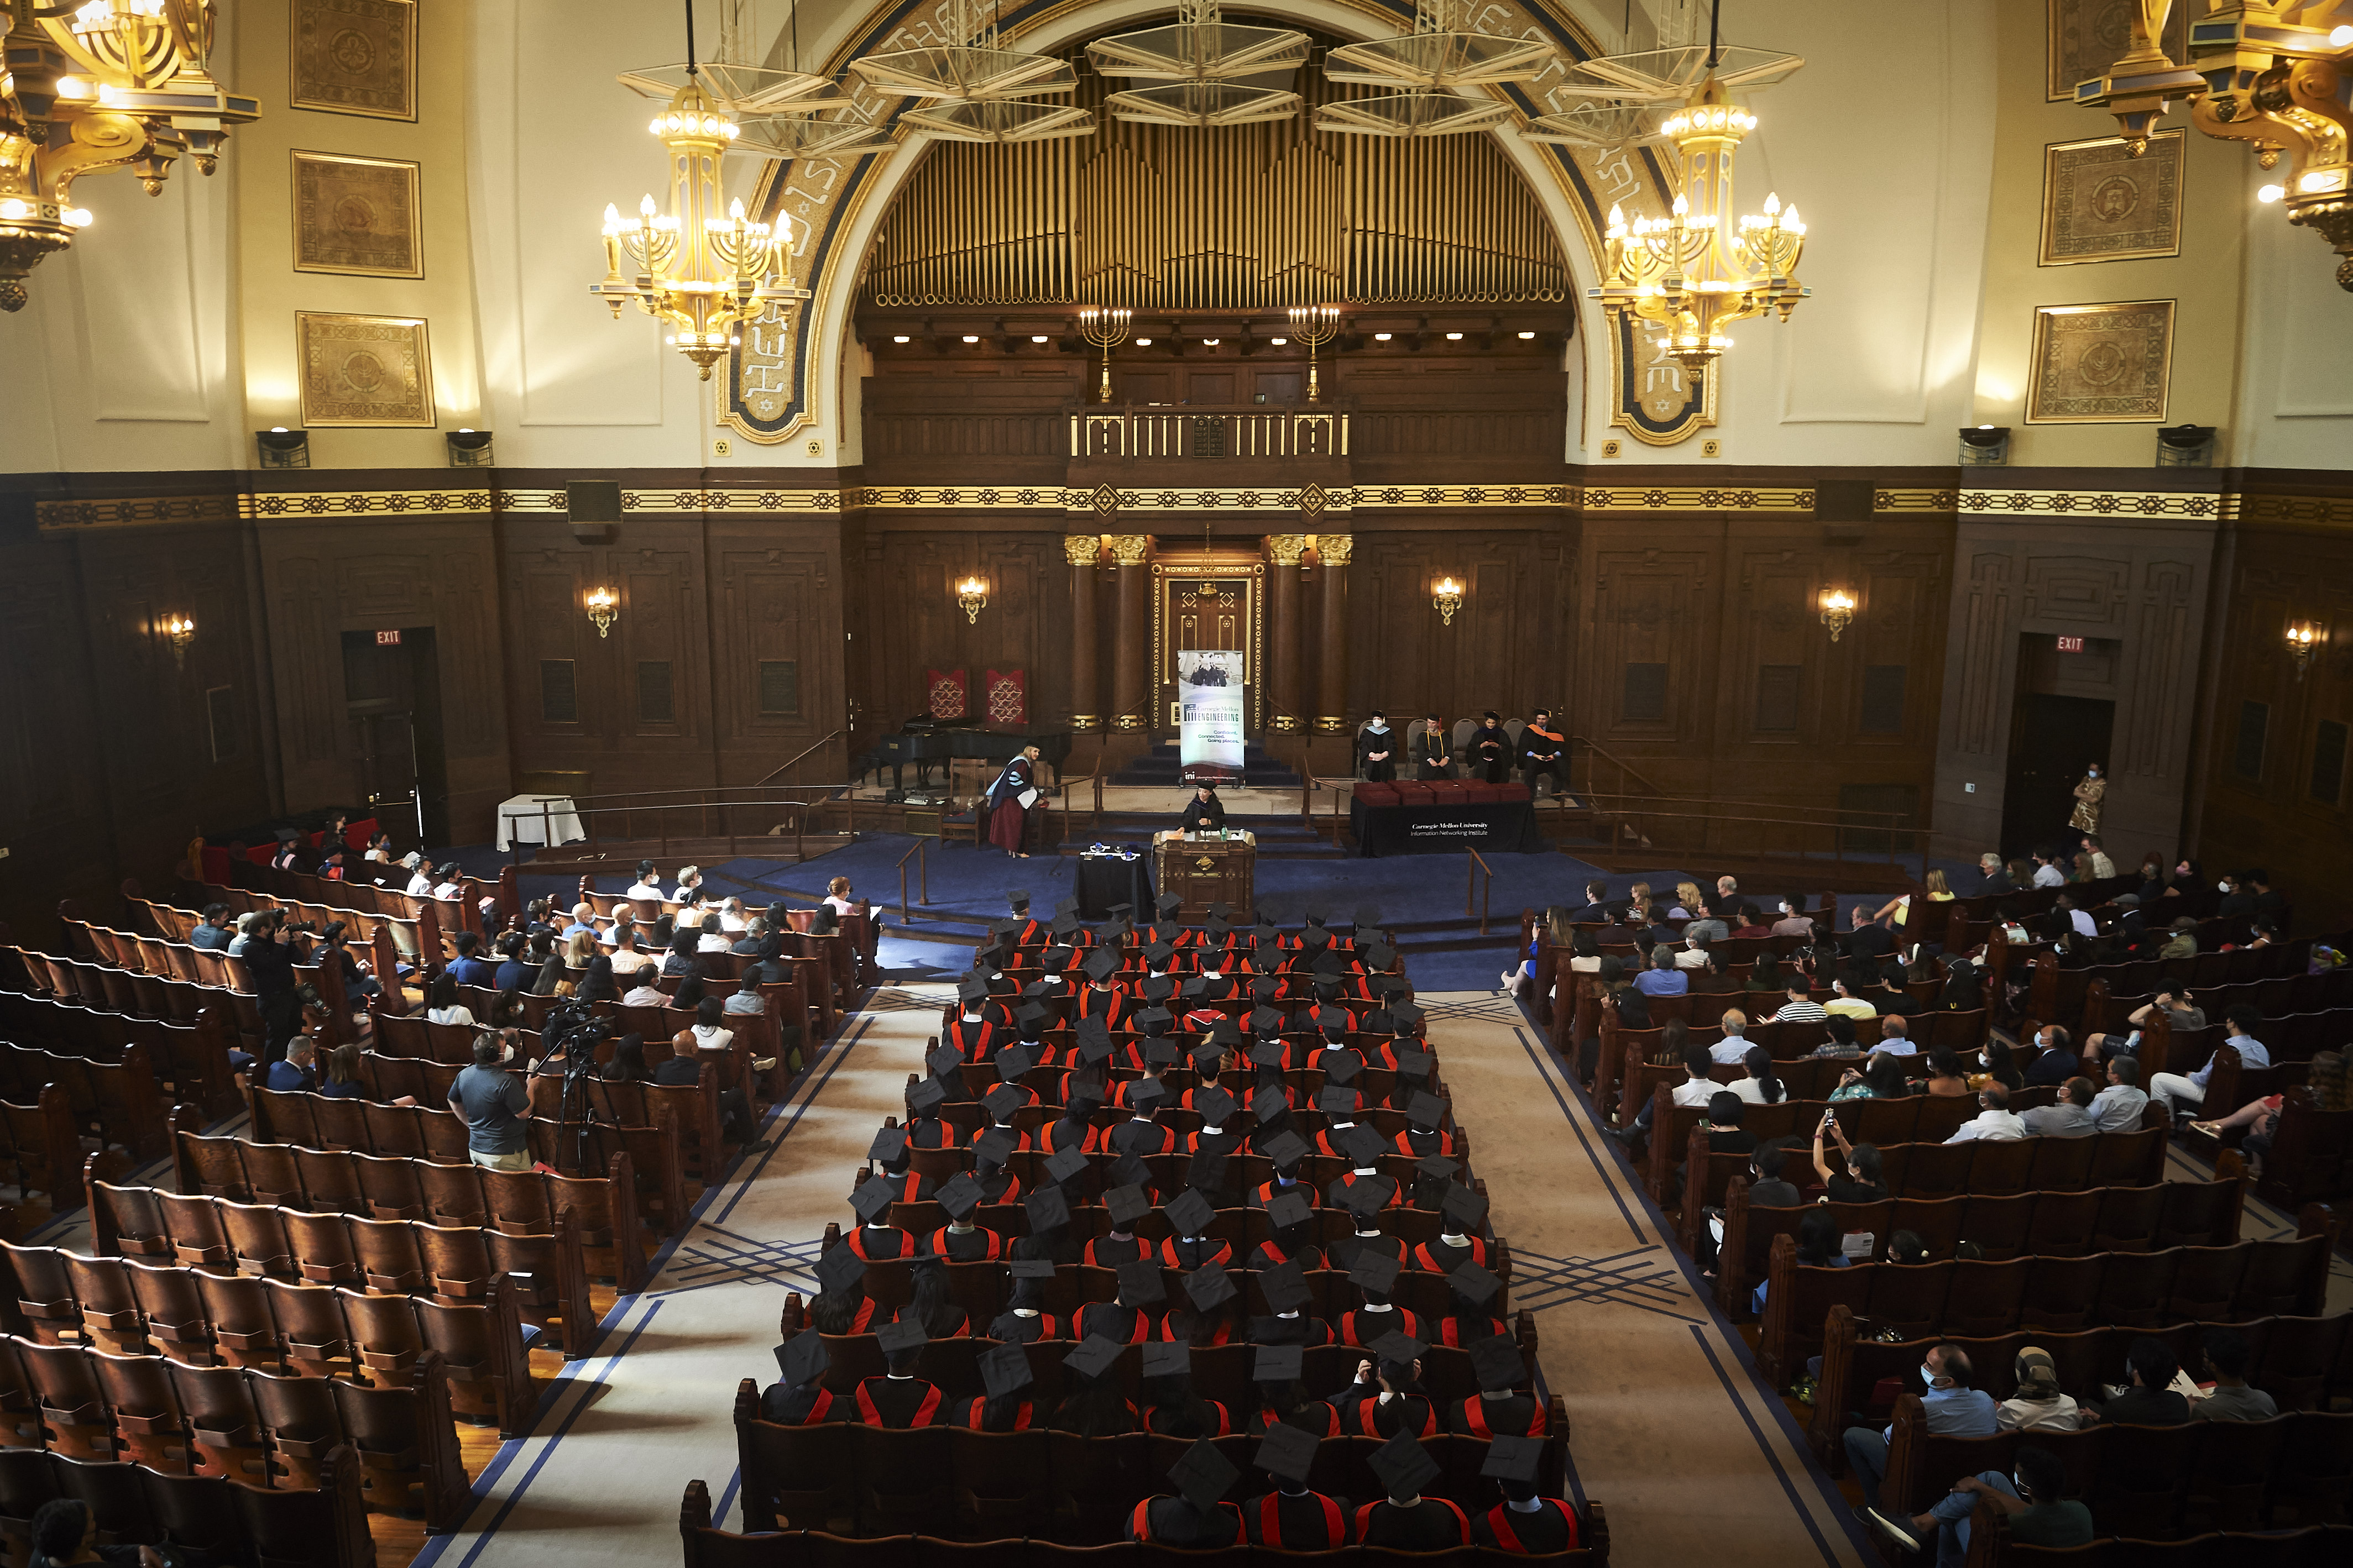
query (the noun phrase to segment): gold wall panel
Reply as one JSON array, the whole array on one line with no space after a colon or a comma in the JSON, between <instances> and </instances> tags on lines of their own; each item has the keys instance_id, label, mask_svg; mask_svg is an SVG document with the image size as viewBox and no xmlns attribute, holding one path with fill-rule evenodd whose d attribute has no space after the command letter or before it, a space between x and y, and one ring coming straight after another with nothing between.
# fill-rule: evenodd
<instances>
[{"instance_id":1,"label":"gold wall panel","mask_svg":"<svg viewBox=\"0 0 2353 1568\"><path fill-rule=\"evenodd\" d=\"M1489 134L1407 141L1315 133L1308 121L1317 104L1377 90L1334 86L1308 68L1283 84L1305 96L1303 112L1292 121L1203 130L1116 121L1102 106L1114 84L1092 73L1073 49L1082 75L1074 102L1099 114L1095 137L1008 147L955 143L934 144L893 205L869 255L864 287L867 303L886 308L939 304L1119 305L1145 310L1277 309L1316 300L1356 303L1558 301L1570 298L1572 276L1542 206Z\"/></svg>"}]
</instances>

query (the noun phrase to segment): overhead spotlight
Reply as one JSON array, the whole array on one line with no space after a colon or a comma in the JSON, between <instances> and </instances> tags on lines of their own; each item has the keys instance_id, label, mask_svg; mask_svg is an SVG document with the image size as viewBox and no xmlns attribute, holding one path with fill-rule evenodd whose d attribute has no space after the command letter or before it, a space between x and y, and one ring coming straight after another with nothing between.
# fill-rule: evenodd
<instances>
[{"instance_id":1,"label":"overhead spotlight","mask_svg":"<svg viewBox=\"0 0 2353 1568\"><path fill-rule=\"evenodd\" d=\"M1378 332L1373 335L1377 342L1391 342L1392 334L1388 332Z\"/></svg>"},{"instance_id":2,"label":"overhead spotlight","mask_svg":"<svg viewBox=\"0 0 2353 1568\"><path fill-rule=\"evenodd\" d=\"M1050 342L1049 336L1044 334L1033 334L1029 340L1034 343L1041 344Z\"/></svg>"},{"instance_id":3,"label":"overhead spotlight","mask_svg":"<svg viewBox=\"0 0 2353 1568\"><path fill-rule=\"evenodd\" d=\"M1150 346L1154 340L1148 337L1138 337L1134 341L1138 346Z\"/></svg>"},{"instance_id":4,"label":"overhead spotlight","mask_svg":"<svg viewBox=\"0 0 2353 1568\"><path fill-rule=\"evenodd\" d=\"M1217 346L1222 341L1219 338L1203 338L1202 342L1207 346Z\"/></svg>"},{"instance_id":5,"label":"overhead spotlight","mask_svg":"<svg viewBox=\"0 0 2353 1568\"><path fill-rule=\"evenodd\" d=\"M980 340L977 335L966 334L962 336L962 341L968 345L977 343Z\"/></svg>"},{"instance_id":6,"label":"overhead spotlight","mask_svg":"<svg viewBox=\"0 0 2353 1568\"><path fill-rule=\"evenodd\" d=\"M1289 341L1286 337L1274 337L1270 340L1271 346L1286 346Z\"/></svg>"},{"instance_id":7,"label":"overhead spotlight","mask_svg":"<svg viewBox=\"0 0 2353 1568\"><path fill-rule=\"evenodd\" d=\"M1533 340L1536 335L1533 331L1522 331L1516 334L1519 339L1525 341Z\"/></svg>"},{"instance_id":8,"label":"overhead spotlight","mask_svg":"<svg viewBox=\"0 0 2353 1568\"><path fill-rule=\"evenodd\" d=\"M892 342L897 344L905 344L911 342L911 338L906 335L893 335Z\"/></svg>"},{"instance_id":9,"label":"overhead spotlight","mask_svg":"<svg viewBox=\"0 0 2353 1568\"><path fill-rule=\"evenodd\" d=\"M1450 331L1444 334L1447 341L1461 341L1464 335L1459 331Z\"/></svg>"}]
</instances>

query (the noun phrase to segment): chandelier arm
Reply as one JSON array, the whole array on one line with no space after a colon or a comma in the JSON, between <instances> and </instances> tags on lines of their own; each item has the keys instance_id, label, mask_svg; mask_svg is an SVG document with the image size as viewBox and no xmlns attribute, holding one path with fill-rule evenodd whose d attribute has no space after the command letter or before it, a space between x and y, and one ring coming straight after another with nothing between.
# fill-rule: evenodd
<instances>
[{"instance_id":1,"label":"chandelier arm","mask_svg":"<svg viewBox=\"0 0 2353 1568\"><path fill-rule=\"evenodd\" d=\"M697 78L699 70L696 54L693 6L693 0L683 0L687 49L686 71L690 79Z\"/></svg>"}]
</instances>

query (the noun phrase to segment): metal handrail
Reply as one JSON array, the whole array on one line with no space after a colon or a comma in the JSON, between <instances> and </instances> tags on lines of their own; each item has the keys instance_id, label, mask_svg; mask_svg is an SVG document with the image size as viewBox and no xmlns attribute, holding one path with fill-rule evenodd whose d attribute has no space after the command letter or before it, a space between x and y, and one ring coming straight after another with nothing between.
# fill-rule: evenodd
<instances>
[{"instance_id":1,"label":"metal handrail","mask_svg":"<svg viewBox=\"0 0 2353 1568\"><path fill-rule=\"evenodd\" d=\"M1466 920L1472 912L1473 894L1483 887L1484 897L1479 900L1479 935L1487 935L1493 875L1492 869L1476 849L1467 849L1468 862L1466 882ZM1478 880L1482 872L1487 879L1482 886Z\"/></svg>"},{"instance_id":2,"label":"metal handrail","mask_svg":"<svg viewBox=\"0 0 2353 1568\"><path fill-rule=\"evenodd\" d=\"M627 823L637 812L650 811L656 815L655 836L657 853L667 857L671 836L665 817L672 811L723 812L739 808L753 808L790 814L795 824L796 853L798 858L805 847L806 819L808 811L837 794L853 787L846 784L767 785L774 790L806 792L815 798L777 797L730 799L724 798L581 806L575 801L575 814L580 817L586 833L586 853L594 855L602 840L597 819L618 813L625 820L621 838L630 842ZM685 837L725 837L732 858L739 852L740 834L729 830ZM547 820L548 807L543 804L537 812L501 813L505 820L523 820L535 814ZM511 848L520 865L521 840L511 840ZM851 833L855 832L855 798L849 801ZM723 794L716 790L701 791L677 792L707 795Z\"/></svg>"},{"instance_id":3,"label":"metal handrail","mask_svg":"<svg viewBox=\"0 0 2353 1568\"><path fill-rule=\"evenodd\" d=\"M1567 737L1567 745L1573 746L1582 744L1596 757L1607 761L1618 769L1622 775L1637 780L1655 792L1659 789L1655 783L1614 754L1587 737L1573 734Z\"/></svg>"},{"instance_id":4,"label":"metal handrail","mask_svg":"<svg viewBox=\"0 0 2353 1568\"><path fill-rule=\"evenodd\" d=\"M1579 797L1587 801L1657 802L1662 804L1737 806L1771 811L1783 811L1811 814L1818 817L1852 818L1857 817L1886 818L1888 828L1899 831L1926 831L1905 828L1902 819L1911 814L1905 812L1838 807L1827 808L1787 805L1783 803L1726 800L1712 796L1656 795L1634 793L1613 794L1588 791ZM1868 826L1842 820L1837 826Z\"/></svg>"},{"instance_id":5,"label":"metal handrail","mask_svg":"<svg viewBox=\"0 0 2353 1568\"><path fill-rule=\"evenodd\" d=\"M755 783L752 787L759 787L768 784L781 773L798 765L802 760L817 750L846 736L849 731L845 728L839 728L818 741Z\"/></svg>"},{"instance_id":6,"label":"metal handrail","mask_svg":"<svg viewBox=\"0 0 2353 1568\"><path fill-rule=\"evenodd\" d=\"M1716 824L1829 828L1833 837L1832 861L1842 866L1846 862L1845 836L1850 831L1886 832L1889 845L1883 858L1889 866L1897 864L1896 834L1926 832L1926 827L1860 827L1853 824L1739 816L1725 816L1705 812L1644 813L1645 824L1652 820L1689 820L1703 823L1703 840L1707 828ZM1612 822L1609 852L1616 853L1621 848L1620 830L1629 826L1622 818ZM1792 858L1805 861L1815 858L1812 851L1801 848L1790 853ZM1651 847L1648 834L1637 829L1638 847ZM1785 851L1758 852L1767 858L1780 858Z\"/></svg>"},{"instance_id":7,"label":"metal handrail","mask_svg":"<svg viewBox=\"0 0 2353 1568\"><path fill-rule=\"evenodd\" d=\"M908 852L901 857L897 864L900 879L900 906L902 923L913 923L908 902L906 862L911 857L917 861L920 904L924 907L929 907L927 870L927 840L919 837Z\"/></svg>"}]
</instances>

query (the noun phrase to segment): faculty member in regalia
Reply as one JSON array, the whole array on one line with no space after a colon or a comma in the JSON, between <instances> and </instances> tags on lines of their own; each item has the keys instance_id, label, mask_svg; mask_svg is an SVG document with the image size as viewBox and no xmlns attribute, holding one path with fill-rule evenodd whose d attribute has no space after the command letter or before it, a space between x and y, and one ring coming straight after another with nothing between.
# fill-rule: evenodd
<instances>
[{"instance_id":1,"label":"faculty member in regalia","mask_svg":"<svg viewBox=\"0 0 2353 1568\"><path fill-rule=\"evenodd\" d=\"M987 832L990 842L1015 858L1029 858L1025 847L1028 813L1039 798L1036 770L1040 752L1039 746L1029 745L1009 762L987 793L990 813Z\"/></svg>"}]
</instances>

